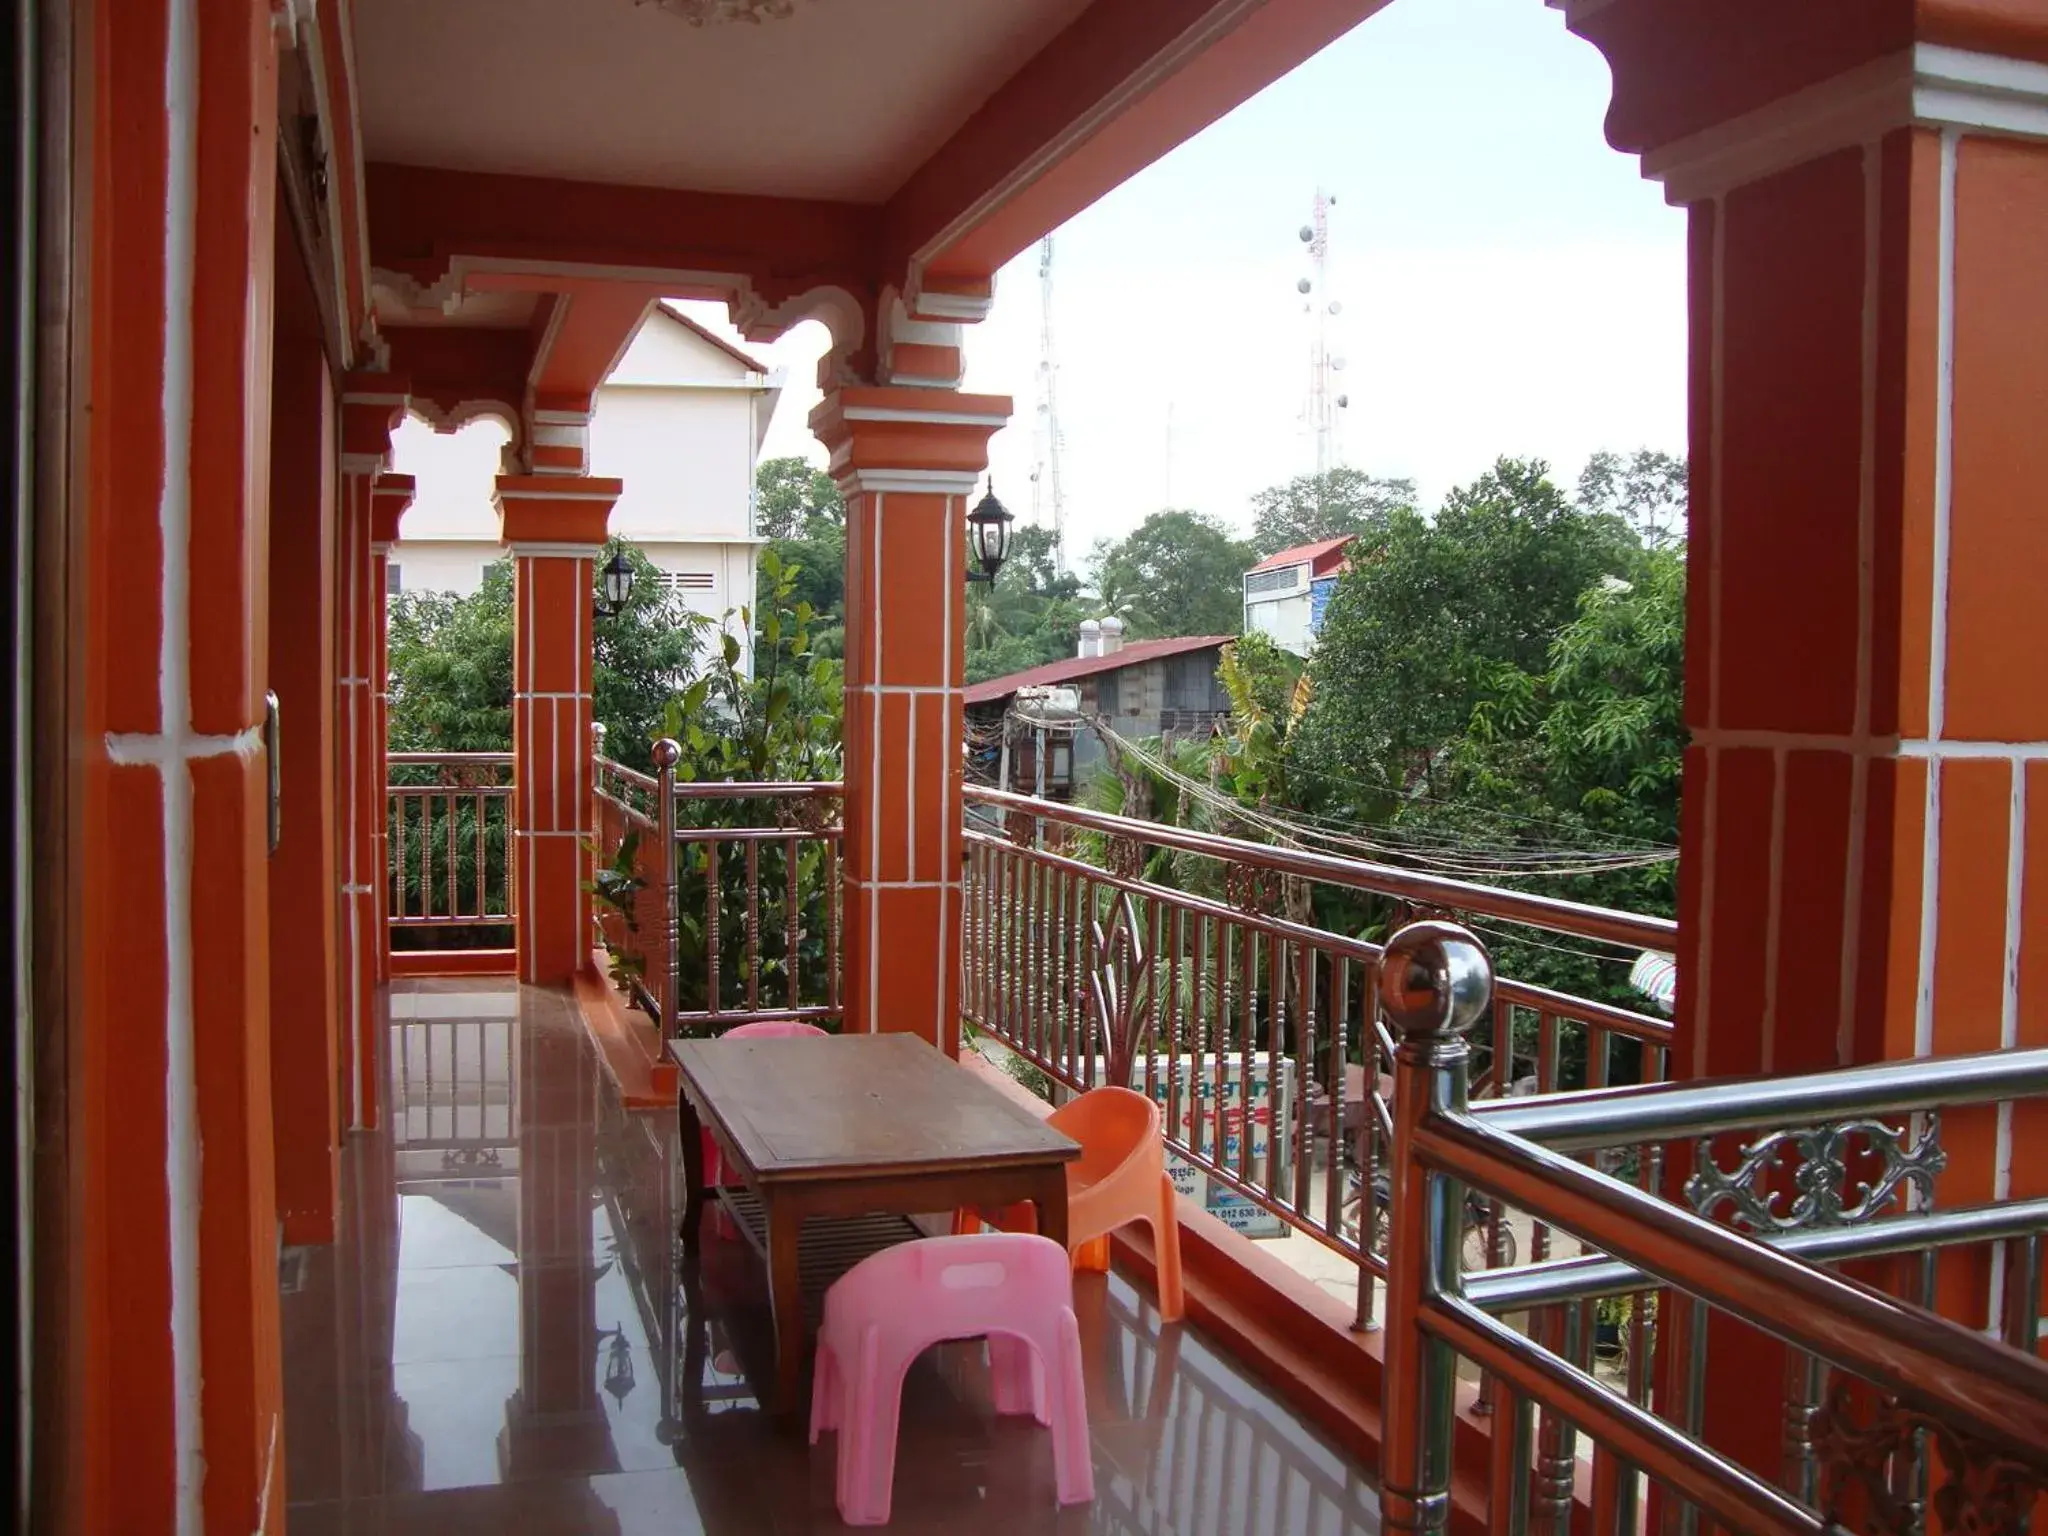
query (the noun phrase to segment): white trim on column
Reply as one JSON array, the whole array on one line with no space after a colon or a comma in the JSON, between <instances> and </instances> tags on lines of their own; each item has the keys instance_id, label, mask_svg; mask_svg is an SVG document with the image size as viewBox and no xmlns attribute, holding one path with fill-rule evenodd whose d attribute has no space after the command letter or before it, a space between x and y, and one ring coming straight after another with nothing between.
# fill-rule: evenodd
<instances>
[{"instance_id":1,"label":"white trim on column","mask_svg":"<svg viewBox=\"0 0 2048 1536\"><path fill-rule=\"evenodd\" d=\"M985 320L994 308L993 281L989 295L965 294L924 288L913 290L906 298L907 308L912 318L972 324Z\"/></svg>"},{"instance_id":2,"label":"white trim on column","mask_svg":"<svg viewBox=\"0 0 2048 1536\"><path fill-rule=\"evenodd\" d=\"M854 469L842 472L841 484L863 492L963 496L969 494L980 484L982 477L979 472L940 470L907 470Z\"/></svg>"},{"instance_id":3,"label":"white trim on column","mask_svg":"<svg viewBox=\"0 0 2048 1536\"><path fill-rule=\"evenodd\" d=\"M1956 179L1959 132L1951 127L1942 132L1938 207L1936 429L1929 654L1928 733L1930 744L1940 743L1944 727L1949 589L1949 543L1952 491L1953 374L1956 222ZM1934 1042L1934 992L1939 930L1940 830L1942 761L1930 753L1925 794L1918 966L1915 1006L1915 1055L1931 1055Z\"/></svg>"},{"instance_id":4,"label":"white trim on column","mask_svg":"<svg viewBox=\"0 0 2048 1536\"><path fill-rule=\"evenodd\" d=\"M1880 144L1873 142L1864 145L1864 260L1861 326L1861 414L1859 434L1857 614L1855 691L1852 735L1867 738L1872 707L1874 651L1874 579L1876 464L1883 165ZM1859 753L1851 761L1836 1040L1836 1063L1847 1066L1853 1058L1863 905L1863 883L1868 840L1868 759Z\"/></svg>"},{"instance_id":5,"label":"white trim on column","mask_svg":"<svg viewBox=\"0 0 2048 1536\"><path fill-rule=\"evenodd\" d=\"M1758 1070L1768 1073L1774 1069L1779 966L1782 944L1782 926L1786 803L1788 795L1788 765L1786 748L1777 748L1772 755L1772 794L1767 862L1767 882L1764 960L1764 1001L1761 1025Z\"/></svg>"},{"instance_id":6,"label":"white trim on column","mask_svg":"<svg viewBox=\"0 0 2048 1536\"><path fill-rule=\"evenodd\" d=\"M850 405L843 409L843 419L850 421L895 422L941 425L989 426L999 429L1007 425L1010 419L1007 413L933 410L899 407ZM947 473L942 471L930 471L925 473ZM895 471L902 474L918 472Z\"/></svg>"},{"instance_id":7,"label":"white trim on column","mask_svg":"<svg viewBox=\"0 0 2048 1536\"><path fill-rule=\"evenodd\" d=\"M1721 665L1723 617L1723 392L1726 220L1726 203L1718 198L1712 203L1713 233L1710 256L1709 418L1708 579L1708 732L1718 732L1722 708ZM1704 860L1699 902L1697 972L1690 1023L1693 1037L1691 1075L1706 1076L1712 1012L1710 1007L1715 903L1718 895L1717 860L1721 782L1719 749L1710 738L1702 743L1706 768L1706 800L1701 822Z\"/></svg>"},{"instance_id":8,"label":"white trim on column","mask_svg":"<svg viewBox=\"0 0 2048 1536\"><path fill-rule=\"evenodd\" d=\"M494 488L494 500L601 501L616 503L620 498L620 492L615 490L578 490L559 487L551 483L547 484L512 487L498 486Z\"/></svg>"},{"instance_id":9,"label":"white trim on column","mask_svg":"<svg viewBox=\"0 0 2048 1536\"><path fill-rule=\"evenodd\" d=\"M870 717L870 779L868 791L870 826L867 855L868 872L879 883L881 868L881 808L883 712L882 694L872 694ZM872 546L870 568L872 635L871 675L878 681L882 674L882 622L884 609L881 561L883 542L881 533L886 494L877 490L871 498ZM869 942L869 983L866 1027L871 1031L877 1029L876 1004L879 988L879 901L868 901Z\"/></svg>"},{"instance_id":10,"label":"white trim on column","mask_svg":"<svg viewBox=\"0 0 2048 1536\"><path fill-rule=\"evenodd\" d=\"M2027 138L2048 138L2048 65L1931 44L1917 44L1642 155L1644 177L1663 183L1668 201L1679 205L1701 200L1913 124Z\"/></svg>"},{"instance_id":11,"label":"white trim on column","mask_svg":"<svg viewBox=\"0 0 2048 1536\"><path fill-rule=\"evenodd\" d=\"M952 661L955 574L953 561L955 520L961 515L954 498L948 497L946 505L945 537L942 546L942 674L950 677ZM933 1043L943 1051L949 1036L944 983L948 962L948 903L941 894L937 925L938 960ZM945 791L946 780L942 779L940 798L939 875L942 893L961 886L961 870L957 861L949 866L945 861L946 820L952 818L957 827L960 808ZM959 773L959 742L948 742L942 771L949 776ZM943 739L949 725L950 709L944 697L939 701L939 730ZM957 975L962 956L956 948L951 962ZM914 714L919 704L914 697L909 705ZM917 872L914 862L908 872L914 878Z\"/></svg>"},{"instance_id":12,"label":"white trim on column","mask_svg":"<svg viewBox=\"0 0 2048 1536\"><path fill-rule=\"evenodd\" d=\"M193 783L186 757L193 751L189 653L191 448L194 380L193 297L196 277L199 45L195 0L172 0L168 8L164 82L166 139L162 363L163 464L158 516L162 542L158 737L163 803L166 1197L176 1536L198 1536L204 1527L203 1482L201 1144L193 982Z\"/></svg>"},{"instance_id":13,"label":"white trim on column","mask_svg":"<svg viewBox=\"0 0 2048 1536\"><path fill-rule=\"evenodd\" d=\"M509 546L513 558L549 558L594 559L605 547L601 544L572 543L519 542Z\"/></svg>"}]
</instances>

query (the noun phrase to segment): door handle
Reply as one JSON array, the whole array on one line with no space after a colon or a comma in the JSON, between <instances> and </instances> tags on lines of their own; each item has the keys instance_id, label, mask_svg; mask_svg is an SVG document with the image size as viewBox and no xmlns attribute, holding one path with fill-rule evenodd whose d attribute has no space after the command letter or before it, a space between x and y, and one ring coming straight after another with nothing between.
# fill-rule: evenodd
<instances>
[{"instance_id":1,"label":"door handle","mask_svg":"<svg viewBox=\"0 0 2048 1536\"><path fill-rule=\"evenodd\" d=\"M267 772L267 801L268 851L274 855L281 839L281 779L279 701L275 691L265 691L265 716L262 730Z\"/></svg>"}]
</instances>

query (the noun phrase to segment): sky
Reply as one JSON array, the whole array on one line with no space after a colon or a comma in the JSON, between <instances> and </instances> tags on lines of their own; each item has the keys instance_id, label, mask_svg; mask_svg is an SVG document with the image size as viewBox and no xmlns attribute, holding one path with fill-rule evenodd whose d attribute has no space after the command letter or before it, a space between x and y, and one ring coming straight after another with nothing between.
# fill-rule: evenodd
<instances>
[{"instance_id":1,"label":"sky","mask_svg":"<svg viewBox=\"0 0 2048 1536\"><path fill-rule=\"evenodd\" d=\"M1304 424L1311 334L1296 285L1310 268L1299 236L1319 187L1332 196L1328 295L1343 306L1331 324L1331 351L1344 359L1337 460L1376 475L1414 478L1426 507L1504 454L1543 457L1567 485L1592 451L1685 448L1685 219L1601 133L1610 85L1604 61L1539 0L1395 0L1386 10L1074 218L1055 235L1053 316L1068 552L1078 565L1098 539L1121 536L1161 506L1190 507L1247 530L1254 493L1315 468L1314 440ZM967 331L967 389L1014 396L1017 413L990 446L996 492L1024 520L1033 513L1041 307L1036 248L1000 272L992 316ZM824 459L806 424L824 331L813 323L751 353L789 378L763 451ZM689 305L696 318L723 328L720 306Z\"/></svg>"}]
</instances>

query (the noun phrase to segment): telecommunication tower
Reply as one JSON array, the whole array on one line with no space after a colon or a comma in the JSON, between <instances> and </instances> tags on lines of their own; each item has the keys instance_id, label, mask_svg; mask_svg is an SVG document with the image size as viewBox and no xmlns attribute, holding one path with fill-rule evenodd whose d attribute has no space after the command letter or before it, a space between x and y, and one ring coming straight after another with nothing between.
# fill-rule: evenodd
<instances>
[{"instance_id":1,"label":"telecommunication tower","mask_svg":"<svg viewBox=\"0 0 2048 1536\"><path fill-rule=\"evenodd\" d=\"M1066 569L1064 546L1065 515L1060 472L1062 438L1057 409L1057 369L1053 313L1054 285L1054 237L1047 235L1039 246L1041 328L1032 502L1033 522L1053 532L1055 570L1063 574Z\"/></svg>"},{"instance_id":2,"label":"telecommunication tower","mask_svg":"<svg viewBox=\"0 0 2048 1536\"><path fill-rule=\"evenodd\" d=\"M1333 350L1330 333L1334 319L1343 312L1341 302L1331 294L1328 273L1329 239L1329 210L1337 200L1318 188L1314 199L1312 223L1300 227L1298 237L1308 250L1310 270L1296 285L1309 321L1310 337L1309 376L1304 418L1314 444L1314 465L1317 476L1327 474L1341 459L1338 425L1339 413L1349 407L1348 395L1338 390L1336 376L1345 369L1345 359Z\"/></svg>"}]
</instances>

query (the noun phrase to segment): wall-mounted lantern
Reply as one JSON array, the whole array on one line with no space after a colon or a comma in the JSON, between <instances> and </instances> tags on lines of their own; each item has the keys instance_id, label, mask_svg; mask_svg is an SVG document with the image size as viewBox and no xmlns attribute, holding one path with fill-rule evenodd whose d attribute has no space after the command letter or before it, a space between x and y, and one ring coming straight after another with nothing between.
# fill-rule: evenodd
<instances>
[{"instance_id":1,"label":"wall-mounted lantern","mask_svg":"<svg viewBox=\"0 0 2048 1536\"><path fill-rule=\"evenodd\" d=\"M634 582L634 573L623 548L616 550L601 572L602 596L594 600L595 615L600 619L612 619L624 612L629 602Z\"/></svg>"},{"instance_id":2,"label":"wall-mounted lantern","mask_svg":"<svg viewBox=\"0 0 2048 1536\"><path fill-rule=\"evenodd\" d=\"M1013 516L993 494L992 481L983 497L967 515L970 553L981 569L968 571L967 580L993 582L1008 554Z\"/></svg>"}]
</instances>

